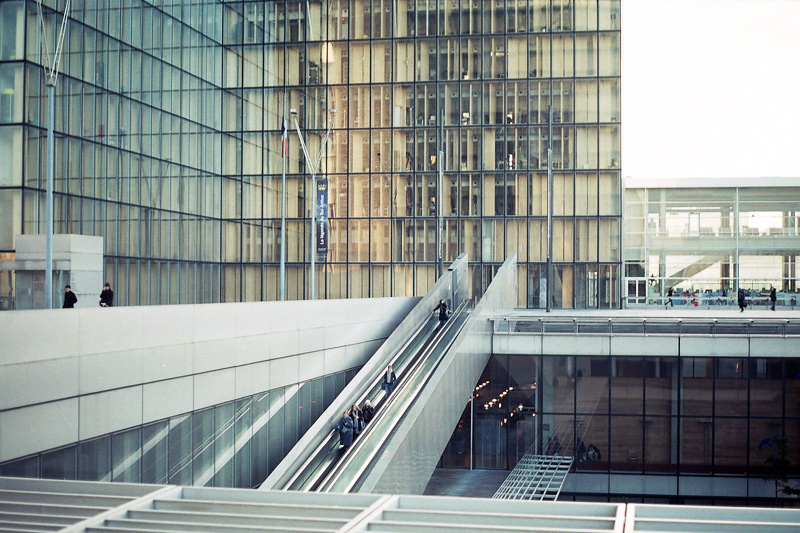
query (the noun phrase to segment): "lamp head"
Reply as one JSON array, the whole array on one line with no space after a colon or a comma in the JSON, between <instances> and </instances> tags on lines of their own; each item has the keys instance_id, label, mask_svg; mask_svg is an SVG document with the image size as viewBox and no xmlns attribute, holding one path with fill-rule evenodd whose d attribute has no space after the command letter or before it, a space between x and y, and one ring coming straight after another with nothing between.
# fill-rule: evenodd
<instances>
[{"instance_id":1,"label":"lamp head","mask_svg":"<svg viewBox=\"0 0 800 533\"><path fill-rule=\"evenodd\" d=\"M296 117L298 113L297 109L292 108L291 110L290 108L290 113L292 116Z\"/></svg>"},{"instance_id":2,"label":"lamp head","mask_svg":"<svg viewBox=\"0 0 800 533\"><path fill-rule=\"evenodd\" d=\"M334 108L330 110L330 114L332 115L336 115L338 113L338 109Z\"/></svg>"}]
</instances>

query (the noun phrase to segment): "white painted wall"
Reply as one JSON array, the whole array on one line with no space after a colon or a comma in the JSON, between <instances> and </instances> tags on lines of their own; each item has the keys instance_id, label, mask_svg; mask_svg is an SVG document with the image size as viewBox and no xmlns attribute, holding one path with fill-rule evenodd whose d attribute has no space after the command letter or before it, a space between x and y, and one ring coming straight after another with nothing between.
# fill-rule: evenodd
<instances>
[{"instance_id":1,"label":"white painted wall","mask_svg":"<svg viewBox=\"0 0 800 533\"><path fill-rule=\"evenodd\" d=\"M0 462L198 409L358 366L365 363L419 300L415 298L358 299L243 303L17 311L0 313Z\"/></svg>"}]
</instances>

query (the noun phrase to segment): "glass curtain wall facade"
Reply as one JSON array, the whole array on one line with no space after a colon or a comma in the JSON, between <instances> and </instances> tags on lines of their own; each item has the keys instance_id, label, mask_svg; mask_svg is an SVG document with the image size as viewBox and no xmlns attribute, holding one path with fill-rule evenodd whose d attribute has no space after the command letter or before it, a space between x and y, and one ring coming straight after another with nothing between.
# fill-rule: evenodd
<instances>
[{"instance_id":1,"label":"glass curtain wall facade","mask_svg":"<svg viewBox=\"0 0 800 533\"><path fill-rule=\"evenodd\" d=\"M296 135L291 128L285 160L282 133L284 98L296 114L311 155L319 153L330 109L337 109L333 132L322 154L320 174L329 181L329 242L327 254L318 256L315 294L325 298L399 296L423 294L435 281L438 258L438 214L443 215L442 257L447 264L463 251L469 254L473 292L480 295L507 254L517 253L521 307L544 307L549 228L553 236L551 306L569 308L619 307L621 298L620 61L620 0L448 0L198 1L74 1L56 100L56 231L105 236L106 274L123 305L278 299L282 195L286 198L286 296L295 300L309 295L311 179ZM16 162L0 180L0 211L4 219L0 250L12 252L14 234L44 232L44 139L46 111L34 2L0 0L3 15L0 81L10 112L0 113L0 148ZM59 20L44 2L48 42L53 44ZM548 192L548 147L552 147L553 188ZM548 228L548 196L553 199L552 226ZM288 169L285 190L281 180L284 161Z\"/></svg>"},{"instance_id":2,"label":"glass curtain wall facade","mask_svg":"<svg viewBox=\"0 0 800 533\"><path fill-rule=\"evenodd\" d=\"M776 288L777 306L793 309L799 297L797 264L800 259L800 179L743 180L706 180L707 187L696 183L691 186L648 187L630 186L626 187L625 257L627 305L664 305L668 303L668 289L674 289L673 304L686 306L697 300L699 306L736 304L737 288L745 288L750 304L767 306L771 287Z\"/></svg>"},{"instance_id":3,"label":"glass curtain wall facade","mask_svg":"<svg viewBox=\"0 0 800 533\"><path fill-rule=\"evenodd\" d=\"M783 436L788 440L789 475L800 474L800 420L796 408L800 401L798 382L800 359L793 357L682 357L493 355L476 387L472 402L467 407L442 457L441 467L468 468L471 460L473 468L512 469L534 442L539 453L556 453L547 439L558 437L561 455L574 456L581 440L584 444L584 459L574 462L572 471L640 475L721 476L747 476L759 481L769 471L765 461L774 451L772 437Z\"/></svg>"},{"instance_id":4,"label":"glass curtain wall facade","mask_svg":"<svg viewBox=\"0 0 800 533\"><path fill-rule=\"evenodd\" d=\"M210 302L226 299L220 280L225 256L221 253L223 217L223 129L221 108L223 92L222 5L217 2L145 2L137 0L73 0L55 96L54 232L104 236L104 277L113 284L120 305ZM45 233L47 93L36 1L0 1L0 91L3 102L0 118L0 150L3 154L0 176L0 251L14 251L14 234ZM44 33L52 56L65 2L43 1Z\"/></svg>"}]
</instances>

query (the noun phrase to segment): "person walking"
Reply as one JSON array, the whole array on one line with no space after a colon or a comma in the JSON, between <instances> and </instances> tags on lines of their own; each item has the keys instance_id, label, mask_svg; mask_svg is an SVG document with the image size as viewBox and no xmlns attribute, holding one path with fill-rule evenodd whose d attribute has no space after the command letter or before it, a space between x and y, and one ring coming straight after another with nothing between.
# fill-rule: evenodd
<instances>
[{"instance_id":1,"label":"person walking","mask_svg":"<svg viewBox=\"0 0 800 533\"><path fill-rule=\"evenodd\" d=\"M668 296L668 300L667 305L668 303L669 307L674 307L673 298L673 289L674 288L670 287L667 294ZM665 310L667 306L665 304Z\"/></svg>"},{"instance_id":2,"label":"person walking","mask_svg":"<svg viewBox=\"0 0 800 533\"><path fill-rule=\"evenodd\" d=\"M396 375L392 369L392 365L388 364L382 383L382 387L384 391L387 398L393 391L395 386L396 380Z\"/></svg>"},{"instance_id":3,"label":"person walking","mask_svg":"<svg viewBox=\"0 0 800 533\"><path fill-rule=\"evenodd\" d=\"M740 312L743 312L747 304L746 302L746 298L744 289L740 287L737 294L738 305L740 308Z\"/></svg>"},{"instance_id":4,"label":"person walking","mask_svg":"<svg viewBox=\"0 0 800 533\"><path fill-rule=\"evenodd\" d=\"M66 284L63 303L62 308L74 308L75 304L77 303L78 299L74 292L71 291L71 286Z\"/></svg>"},{"instance_id":5,"label":"person walking","mask_svg":"<svg viewBox=\"0 0 800 533\"><path fill-rule=\"evenodd\" d=\"M363 407L361 408L363 421L365 426L369 424L374 417L374 408L369 400L366 400Z\"/></svg>"},{"instance_id":6,"label":"person walking","mask_svg":"<svg viewBox=\"0 0 800 533\"><path fill-rule=\"evenodd\" d=\"M100 307L112 307L113 305L114 294L108 282L106 282L100 294L100 301L99 303Z\"/></svg>"},{"instance_id":7,"label":"person walking","mask_svg":"<svg viewBox=\"0 0 800 533\"><path fill-rule=\"evenodd\" d=\"M339 432L341 446L346 450L353 444L353 423L349 411L347 410L343 412L342 417L337 424L336 428Z\"/></svg>"},{"instance_id":8,"label":"person walking","mask_svg":"<svg viewBox=\"0 0 800 533\"><path fill-rule=\"evenodd\" d=\"M448 318L447 304L445 300L441 299L439 303L434 309L434 313L437 309L439 312L439 323L441 327L444 323Z\"/></svg>"},{"instance_id":9,"label":"person walking","mask_svg":"<svg viewBox=\"0 0 800 533\"><path fill-rule=\"evenodd\" d=\"M777 299L776 288L772 287L770 292L769 297L771 304L771 310L775 312Z\"/></svg>"}]
</instances>

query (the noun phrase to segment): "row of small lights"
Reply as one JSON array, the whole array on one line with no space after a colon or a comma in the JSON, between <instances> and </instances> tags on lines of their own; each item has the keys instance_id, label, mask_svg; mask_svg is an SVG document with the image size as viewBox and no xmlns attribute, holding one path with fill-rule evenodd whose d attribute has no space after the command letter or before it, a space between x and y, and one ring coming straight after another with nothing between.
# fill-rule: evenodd
<instances>
[{"instance_id":1,"label":"row of small lights","mask_svg":"<svg viewBox=\"0 0 800 533\"><path fill-rule=\"evenodd\" d=\"M493 398L491 401L484 405L484 409L490 409L488 408L493 407L496 402L498 408L502 408L502 400L509 392L513 390L513 387L509 387L509 388L499 394L497 398Z\"/></svg>"},{"instance_id":2,"label":"row of small lights","mask_svg":"<svg viewBox=\"0 0 800 533\"><path fill-rule=\"evenodd\" d=\"M476 398L479 396L478 391L489 385L490 381L488 380L482 383L481 383L475 387L473 393L469 399L469 402L471 402Z\"/></svg>"},{"instance_id":3,"label":"row of small lights","mask_svg":"<svg viewBox=\"0 0 800 533\"><path fill-rule=\"evenodd\" d=\"M520 404L510 413L509 417L514 417L515 413L517 413L523 410L524 406ZM504 418L503 422L499 425L502 426L508 422L508 418ZM537 416L535 412L529 414L533 417Z\"/></svg>"}]
</instances>

